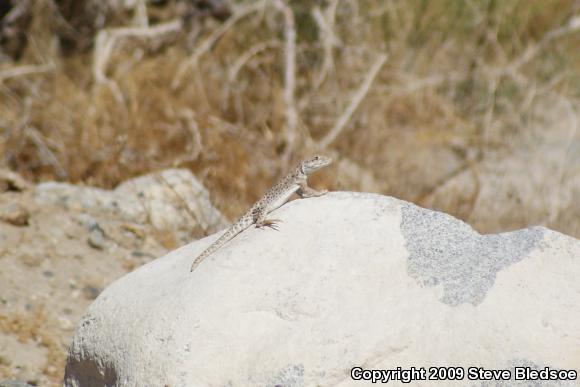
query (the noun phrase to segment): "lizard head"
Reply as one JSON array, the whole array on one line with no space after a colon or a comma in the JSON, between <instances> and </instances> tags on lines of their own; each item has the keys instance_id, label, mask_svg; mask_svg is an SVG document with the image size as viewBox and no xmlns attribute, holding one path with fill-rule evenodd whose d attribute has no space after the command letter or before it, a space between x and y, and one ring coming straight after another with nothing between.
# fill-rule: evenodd
<instances>
[{"instance_id":1,"label":"lizard head","mask_svg":"<svg viewBox=\"0 0 580 387\"><path fill-rule=\"evenodd\" d=\"M329 165L332 161L332 159L325 156L317 155L303 161L300 166L303 173L307 175L316 171L324 167Z\"/></svg>"}]
</instances>

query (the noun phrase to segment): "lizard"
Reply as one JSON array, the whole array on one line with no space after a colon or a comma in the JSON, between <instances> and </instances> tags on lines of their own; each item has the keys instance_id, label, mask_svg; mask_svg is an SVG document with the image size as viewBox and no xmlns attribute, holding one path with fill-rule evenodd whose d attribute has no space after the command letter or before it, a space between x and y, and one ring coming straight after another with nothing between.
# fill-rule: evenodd
<instances>
[{"instance_id":1,"label":"lizard","mask_svg":"<svg viewBox=\"0 0 580 387\"><path fill-rule=\"evenodd\" d=\"M307 179L309 175L318 170L331 164L332 159L324 156L317 155L300 162L294 169L271 188L243 215L235 222L213 243L202 252L192 263L191 272L206 258L219 249L240 233L248 228L253 224L258 228L269 227L276 230L279 219L267 219L267 215L287 202L291 196L295 193L304 198L314 197L323 195L328 192L327 190L317 191L307 185Z\"/></svg>"}]
</instances>

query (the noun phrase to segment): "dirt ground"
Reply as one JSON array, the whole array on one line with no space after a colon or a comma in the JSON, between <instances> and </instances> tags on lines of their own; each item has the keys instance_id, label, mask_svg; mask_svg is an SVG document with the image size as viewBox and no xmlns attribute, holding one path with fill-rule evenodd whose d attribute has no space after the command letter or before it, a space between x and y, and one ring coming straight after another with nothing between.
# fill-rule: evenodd
<instances>
[{"instance_id":1,"label":"dirt ground","mask_svg":"<svg viewBox=\"0 0 580 387\"><path fill-rule=\"evenodd\" d=\"M5 191L0 193L0 281L0 379L14 379L40 386L57 386L62 382L67 352L76 324L89 305L107 285L128 272L160 256L193 236L191 232L176 241L175 232L162 232L153 226L141 223L137 217L131 219L124 215L105 210L98 206L87 208L85 203L67 202L74 193L59 192L55 199L40 199L38 185L18 184L4 184ZM109 191L96 191L102 201ZM82 195L89 196L87 192L80 191Z\"/></svg>"}]
</instances>

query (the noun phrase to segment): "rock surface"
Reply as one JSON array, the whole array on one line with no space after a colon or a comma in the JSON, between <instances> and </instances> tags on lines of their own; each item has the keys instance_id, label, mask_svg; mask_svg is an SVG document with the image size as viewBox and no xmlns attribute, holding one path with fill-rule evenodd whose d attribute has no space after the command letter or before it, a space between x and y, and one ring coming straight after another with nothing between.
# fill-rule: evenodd
<instances>
[{"instance_id":1,"label":"rock surface","mask_svg":"<svg viewBox=\"0 0 580 387\"><path fill-rule=\"evenodd\" d=\"M215 231L227 224L222 214L211 204L207 191L188 169L169 169L158 173L154 173L134 178L121 184L111 191L93 187L84 187L65 183L51 182L39 184L35 190L35 200L40 205L53 205L57 204L67 209L71 208L80 211L91 213L108 213L120 216L129 221L140 223L150 223L159 230L169 230L182 237L189 237L193 221L204 230Z\"/></svg>"},{"instance_id":2,"label":"rock surface","mask_svg":"<svg viewBox=\"0 0 580 387\"><path fill-rule=\"evenodd\" d=\"M391 198L377 195L337 192L319 198L291 201L271 215L282 220L279 232L250 228L189 273L191 260L216 238L217 234L183 247L136 270L109 286L97 299L80 322L70 348L65 377L65 386L122 385L159 386L264 386L361 385L351 378L351 368L380 369L439 366L476 367L513 370L515 366L580 370L580 244L576 239L539 227L492 235L480 235L458 219ZM418 385L446 385L450 382L424 381ZM460 385L485 385L480 381L469 381L465 378ZM498 383L492 385L516 385L513 381ZM577 381L557 385L579 385Z\"/></svg>"},{"instance_id":3,"label":"rock surface","mask_svg":"<svg viewBox=\"0 0 580 387\"><path fill-rule=\"evenodd\" d=\"M4 381L0 381L0 387L33 387L33 386L27 383L21 381L13 380L2 380Z\"/></svg>"},{"instance_id":4,"label":"rock surface","mask_svg":"<svg viewBox=\"0 0 580 387\"><path fill-rule=\"evenodd\" d=\"M28 225L30 214L27 208L18 203L11 203L5 207L0 209L0 220L13 225L18 226L24 226Z\"/></svg>"}]
</instances>

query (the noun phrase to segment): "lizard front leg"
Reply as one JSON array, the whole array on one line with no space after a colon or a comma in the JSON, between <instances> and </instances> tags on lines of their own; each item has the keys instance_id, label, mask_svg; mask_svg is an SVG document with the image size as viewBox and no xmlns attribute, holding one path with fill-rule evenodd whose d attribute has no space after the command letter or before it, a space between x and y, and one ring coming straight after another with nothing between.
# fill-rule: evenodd
<instances>
[{"instance_id":1,"label":"lizard front leg","mask_svg":"<svg viewBox=\"0 0 580 387\"><path fill-rule=\"evenodd\" d=\"M307 185L307 181L303 181L305 182L300 183L300 187L296 192L300 197L305 198L321 196L327 193L328 191L326 190L318 191L312 188Z\"/></svg>"}]
</instances>

